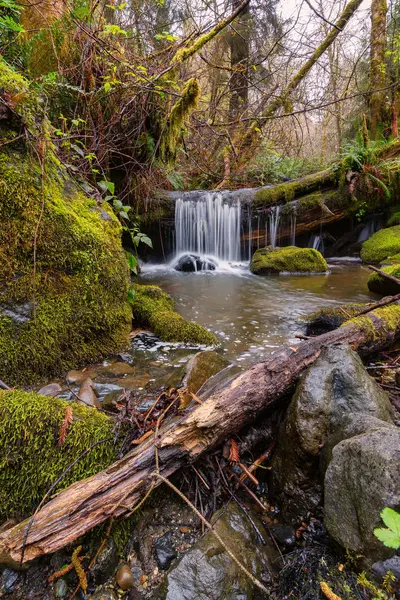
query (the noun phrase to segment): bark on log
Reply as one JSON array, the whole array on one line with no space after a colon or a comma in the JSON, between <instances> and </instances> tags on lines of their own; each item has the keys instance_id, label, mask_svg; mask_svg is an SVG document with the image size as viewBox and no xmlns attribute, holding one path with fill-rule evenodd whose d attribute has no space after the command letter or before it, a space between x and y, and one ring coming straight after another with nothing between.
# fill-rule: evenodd
<instances>
[{"instance_id":1,"label":"bark on log","mask_svg":"<svg viewBox=\"0 0 400 600\"><path fill-rule=\"evenodd\" d=\"M152 485L156 486L160 481L154 477L157 453L160 473L166 478L187 464L194 461L205 452L215 447L253 421L271 404L287 396L292 390L300 374L316 360L325 346L335 343L348 343L362 355L375 352L391 344L400 334L400 305L382 308L353 320L338 329L273 353L267 360L238 375L221 389L215 392L201 404L166 422L160 429L156 440L154 435L104 471L83 481L79 481L57 495L36 514L26 539L26 533L30 518L0 535L0 561L10 564L11 560L26 562L44 554L56 551L104 521L111 515L119 516L127 514L144 496ZM22 549L25 544L25 550L22 558Z\"/></svg>"}]
</instances>

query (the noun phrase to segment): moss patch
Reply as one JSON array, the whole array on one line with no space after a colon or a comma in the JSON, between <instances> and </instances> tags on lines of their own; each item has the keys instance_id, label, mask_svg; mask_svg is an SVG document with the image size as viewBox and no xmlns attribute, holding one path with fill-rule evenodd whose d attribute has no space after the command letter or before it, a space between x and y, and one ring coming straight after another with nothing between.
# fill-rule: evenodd
<instances>
[{"instance_id":1,"label":"moss patch","mask_svg":"<svg viewBox=\"0 0 400 600\"><path fill-rule=\"evenodd\" d=\"M84 362L99 360L106 354L115 352L127 345L131 321L131 313L127 298L129 279L127 264L120 240L120 226L108 205L98 206L95 200L85 196L74 182L53 164L47 166L42 197L42 174L36 162L23 150L16 152L7 147L0 155L0 320L0 369L2 378L10 385L25 385L63 372ZM36 277L34 277L34 244L35 230L39 221L36 249Z\"/></svg>"},{"instance_id":2,"label":"moss patch","mask_svg":"<svg viewBox=\"0 0 400 600\"><path fill-rule=\"evenodd\" d=\"M306 335L319 335L337 328L368 306L366 303L350 303L345 305L329 308L324 308L318 311L308 314L301 318L301 321L306 322Z\"/></svg>"},{"instance_id":3,"label":"moss patch","mask_svg":"<svg viewBox=\"0 0 400 600\"><path fill-rule=\"evenodd\" d=\"M140 325L149 327L159 338L165 341L182 342L203 345L217 345L217 338L203 327L193 322L188 322L180 315L174 311L174 302L172 298L158 287L154 286L136 285L133 303L133 310L134 318Z\"/></svg>"},{"instance_id":4,"label":"moss patch","mask_svg":"<svg viewBox=\"0 0 400 600\"><path fill-rule=\"evenodd\" d=\"M370 291L376 293L384 295L382 296L390 295L394 295L400 293L400 286L394 282L388 279L383 277L374 271L370 276L368 280L368 287ZM388 266L381 270L391 275L400 279L400 264L394 264L396 265Z\"/></svg>"},{"instance_id":5,"label":"moss patch","mask_svg":"<svg viewBox=\"0 0 400 600\"><path fill-rule=\"evenodd\" d=\"M103 413L85 406L39 395L20 391L2 392L0 395L0 519L31 513L49 488L73 461L95 442L105 439L109 440L95 447L70 470L57 488L62 490L72 483L101 471L116 459L117 450L113 442L113 424ZM59 446L59 431L65 415L65 410L68 405L73 408L73 422L70 426L63 446Z\"/></svg>"},{"instance_id":6,"label":"moss patch","mask_svg":"<svg viewBox=\"0 0 400 600\"><path fill-rule=\"evenodd\" d=\"M288 202L292 201L297 197L325 187L330 184L335 183L336 176L332 170L328 170L317 173L308 175L300 179L276 185L260 190L256 193L253 206L269 206L277 203Z\"/></svg>"},{"instance_id":7,"label":"moss patch","mask_svg":"<svg viewBox=\"0 0 400 600\"><path fill-rule=\"evenodd\" d=\"M379 263L391 256L400 253L400 225L380 230L369 238L362 246L361 255L363 262L368 263Z\"/></svg>"},{"instance_id":8,"label":"moss patch","mask_svg":"<svg viewBox=\"0 0 400 600\"><path fill-rule=\"evenodd\" d=\"M385 324L385 330L380 334L383 340L387 340L388 334L393 334L400 328L400 306L396 304L380 308L345 322L342 326L352 323L365 332L366 336L365 343L374 341L379 337L373 321L371 317L373 316L383 320Z\"/></svg>"},{"instance_id":9,"label":"moss patch","mask_svg":"<svg viewBox=\"0 0 400 600\"><path fill-rule=\"evenodd\" d=\"M257 250L254 254L251 261L250 268L251 272L259 275L285 272L298 273L327 272L328 266L321 253L314 249L308 248L299 248L294 246L290 246L282 248L273 248L271 246Z\"/></svg>"},{"instance_id":10,"label":"moss patch","mask_svg":"<svg viewBox=\"0 0 400 600\"><path fill-rule=\"evenodd\" d=\"M398 212L394 212L396 213L392 214L388 221L388 226L393 226L400 225L400 211Z\"/></svg>"}]
</instances>

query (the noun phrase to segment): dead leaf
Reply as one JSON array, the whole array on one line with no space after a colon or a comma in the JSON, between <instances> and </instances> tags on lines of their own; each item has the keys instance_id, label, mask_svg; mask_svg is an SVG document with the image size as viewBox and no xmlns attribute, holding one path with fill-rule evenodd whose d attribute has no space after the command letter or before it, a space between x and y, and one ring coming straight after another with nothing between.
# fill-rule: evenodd
<instances>
[{"instance_id":1,"label":"dead leaf","mask_svg":"<svg viewBox=\"0 0 400 600\"><path fill-rule=\"evenodd\" d=\"M149 430L138 439L131 442L132 445L139 445L153 434L153 430Z\"/></svg>"}]
</instances>

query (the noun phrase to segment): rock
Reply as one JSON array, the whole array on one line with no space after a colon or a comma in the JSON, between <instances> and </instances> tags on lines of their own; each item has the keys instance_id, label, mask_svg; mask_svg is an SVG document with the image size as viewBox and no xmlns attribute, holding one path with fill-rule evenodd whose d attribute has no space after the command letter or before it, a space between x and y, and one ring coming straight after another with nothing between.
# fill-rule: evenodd
<instances>
[{"instance_id":1,"label":"rock","mask_svg":"<svg viewBox=\"0 0 400 600\"><path fill-rule=\"evenodd\" d=\"M96 382L96 391L98 399L101 404L102 408L108 410L112 410L114 407L114 402L122 395L123 391L123 387L115 384L109 383L103 383L101 384Z\"/></svg>"},{"instance_id":2,"label":"rock","mask_svg":"<svg viewBox=\"0 0 400 600\"><path fill-rule=\"evenodd\" d=\"M217 374L229 365L229 361L224 357L214 351L204 351L196 354L190 359L186 366L185 373L182 380L182 384L184 388L188 388L189 392L196 394L209 379ZM193 398L187 393L181 406L187 406Z\"/></svg>"},{"instance_id":3,"label":"rock","mask_svg":"<svg viewBox=\"0 0 400 600\"><path fill-rule=\"evenodd\" d=\"M375 272L373 272L370 276L367 283L370 291L384 296L389 295L395 295L400 293L400 285L382 276ZM382 271L399 279L400 279L400 266L399 264L382 268Z\"/></svg>"},{"instance_id":4,"label":"rock","mask_svg":"<svg viewBox=\"0 0 400 600\"><path fill-rule=\"evenodd\" d=\"M125 591L131 589L134 584L134 576L131 569L128 565L122 565L118 570L116 574L116 581L118 585L121 589Z\"/></svg>"},{"instance_id":5,"label":"rock","mask_svg":"<svg viewBox=\"0 0 400 600\"><path fill-rule=\"evenodd\" d=\"M254 585L243 573L227 554L213 534L209 532L198 541L167 574L157 597L161 600L231 600L235 599L248 600L253 599ZM266 545L262 545L257 538L256 533L250 522L236 504L230 503L226 509L215 515L215 529L230 549L247 568L266 585L272 581L273 562L277 560L278 554L263 526L256 517L252 517L265 537Z\"/></svg>"},{"instance_id":6,"label":"rock","mask_svg":"<svg viewBox=\"0 0 400 600\"><path fill-rule=\"evenodd\" d=\"M112 538L109 538L96 560L95 564L91 569L91 574L96 585L104 584L107 580L114 572L119 560L119 554L115 543Z\"/></svg>"},{"instance_id":7,"label":"rock","mask_svg":"<svg viewBox=\"0 0 400 600\"><path fill-rule=\"evenodd\" d=\"M87 378L83 380L80 386L79 392L76 400L84 404L98 409L101 408L101 405L97 398L95 391L95 385L91 378L87 377Z\"/></svg>"},{"instance_id":8,"label":"rock","mask_svg":"<svg viewBox=\"0 0 400 600\"><path fill-rule=\"evenodd\" d=\"M19 573L15 571L8 568L4 568L1 579L1 586L5 592L10 593L13 589L19 577Z\"/></svg>"},{"instance_id":9,"label":"rock","mask_svg":"<svg viewBox=\"0 0 400 600\"><path fill-rule=\"evenodd\" d=\"M37 393L41 395L48 396L57 396L62 390L61 386L57 383L50 383L40 389Z\"/></svg>"},{"instance_id":10,"label":"rock","mask_svg":"<svg viewBox=\"0 0 400 600\"><path fill-rule=\"evenodd\" d=\"M56 583L54 587L55 597L61 599L67 598L66 597L68 593L68 586L65 580L63 579L59 579Z\"/></svg>"},{"instance_id":11,"label":"rock","mask_svg":"<svg viewBox=\"0 0 400 600\"><path fill-rule=\"evenodd\" d=\"M102 587L96 590L94 594L89 597L88 600L119 600L118 597L117 593L109 586L102 586Z\"/></svg>"},{"instance_id":12,"label":"rock","mask_svg":"<svg viewBox=\"0 0 400 600\"><path fill-rule=\"evenodd\" d=\"M190 254L180 256L175 263L173 268L178 271L185 272L210 271L214 271L218 265L218 262L214 259L207 257L201 257L198 255Z\"/></svg>"},{"instance_id":13,"label":"rock","mask_svg":"<svg viewBox=\"0 0 400 600\"><path fill-rule=\"evenodd\" d=\"M291 547L295 545L296 541L296 534L295 530L292 526L281 524L276 524L269 527L269 531L277 542L283 546Z\"/></svg>"},{"instance_id":14,"label":"rock","mask_svg":"<svg viewBox=\"0 0 400 600\"><path fill-rule=\"evenodd\" d=\"M334 447L331 460L325 474L325 502L324 506L325 524L330 535L343 547L352 552L363 555L369 563L394 555L394 551L387 548L374 536L373 529L381 526L380 513L384 507L397 508L400 504L400 429L394 426L389 428L382 428L371 430L341 442Z\"/></svg>"},{"instance_id":15,"label":"rock","mask_svg":"<svg viewBox=\"0 0 400 600\"><path fill-rule=\"evenodd\" d=\"M400 556L394 556L386 560L377 562L372 565L371 569L375 576L379 578L379 579L383 579L389 570L393 573L397 580L400 580Z\"/></svg>"},{"instance_id":16,"label":"rock","mask_svg":"<svg viewBox=\"0 0 400 600\"><path fill-rule=\"evenodd\" d=\"M155 542L155 546L154 550L156 559L159 567L163 570L167 570L171 565L172 561L178 556L172 544L171 533L167 532L162 536L158 538Z\"/></svg>"},{"instance_id":17,"label":"rock","mask_svg":"<svg viewBox=\"0 0 400 600\"><path fill-rule=\"evenodd\" d=\"M278 439L278 443L272 463L272 490L282 509L283 519L296 522L298 518L306 518L308 512L313 510L320 504L322 495L322 478L328 455L333 445L333 439L328 443L330 436L336 436L336 443L353 434L358 435L357 422L364 423L364 430L371 425L360 419L373 418L384 424L392 424L392 409L387 395L367 373L358 355L347 346L337 345L325 348L318 359L305 374L299 383L295 394L291 402ZM325 463L321 465L321 450L327 443L330 449L325 451ZM356 423L350 422L353 415Z\"/></svg>"},{"instance_id":18,"label":"rock","mask_svg":"<svg viewBox=\"0 0 400 600\"><path fill-rule=\"evenodd\" d=\"M0 314L1 314L12 319L15 323L20 324L26 323L32 319L33 310L33 306L32 302L27 302L23 304L13 304L12 306L8 306L0 307Z\"/></svg>"},{"instance_id":19,"label":"rock","mask_svg":"<svg viewBox=\"0 0 400 600\"><path fill-rule=\"evenodd\" d=\"M66 380L68 384L79 384L89 377L93 380L96 376L96 373L92 372L94 371L89 371L85 370L85 371L72 370L68 372L66 376Z\"/></svg>"},{"instance_id":20,"label":"rock","mask_svg":"<svg viewBox=\"0 0 400 600\"><path fill-rule=\"evenodd\" d=\"M299 248L295 246L290 246L282 248L275 248L269 246L257 250L253 256L250 265L251 272L258 275L274 274L278 274L282 272L297 273L323 273L328 271L328 266L321 253L312 248Z\"/></svg>"},{"instance_id":21,"label":"rock","mask_svg":"<svg viewBox=\"0 0 400 600\"><path fill-rule=\"evenodd\" d=\"M383 229L382 229L374 234L367 240L363 244L361 252L361 257L364 263L380 263L389 257L399 253L400 251L400 225Z\"/></svg>"}]
</instances>

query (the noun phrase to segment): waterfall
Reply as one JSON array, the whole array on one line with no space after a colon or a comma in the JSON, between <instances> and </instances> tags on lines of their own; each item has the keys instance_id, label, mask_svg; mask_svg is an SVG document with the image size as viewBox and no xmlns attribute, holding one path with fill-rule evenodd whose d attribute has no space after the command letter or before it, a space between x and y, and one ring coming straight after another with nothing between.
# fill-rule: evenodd
<instances>
[{"instance_id":1,"label":"waterfall","mask_svg":"<svg viewBox=\"0 0 400 600\"><path fill-rule=\"evenodd\" d=\"M378 224L375 219L370 219L366 224L360 233L357 240L359 242L363 242L370 238L378 229Z\"/></svg>"},{"instance_id":2,"label":"waterfall","mask_svg":"<svg viewBox=\"0 0 400 600\"><path fill-rule=\"evenodd\" d=\"M269 220L269 230L270 244L274 249L276 246L276 242L278 231L280 218L281 206L277 205L272 207L270 212L268 222Z\"/></svg>"},{"instance_id":3,"label":"waterfall","mask_svg":"<svg viewBox=\"0 0 400 600\"><path fill-rule=\"evenodd\" d=\"M222 193L206 192L196 199L177 199L175 206L176 255L191 252L200 255L213 256L223 260L240 261L241 256L240 247L241 205L239 200L225 201ZM249 246L251 243L251 228L249 234Z\"/></svg>"},{"instance_id":4,"label":"waterfall","mask_svg":"<svg viewBox=\"0 0 400 600\"><path fill-rule=\"evenodd\" d=\"M252 218L251 207L249 207L248 210L248 238L249 242L248 247L248 258L249 262L251 261L252 253Z\"/></svg>"},{"instance_id":5,"label":"waterfall","mask_svg":"<svg viewBox=\"0 0 400 600\"><path fill-rule=\"evenodd\" d=\"M324 254L324 242L322 236L320 235L313 234L311 237L308 247L315 249L321 252L321 254Z\"/></svg>"},{"instance_id":6,"label":"waterfall","mask_svg":"<svg viewBox=\"0 0 400 600\"><path fill-rule=\"evenodd\" d=\"M297 214L295 209L291 214L290 217L290 245L295 247L296 243L296 228Z\"/></svg>"}]
</instances>

